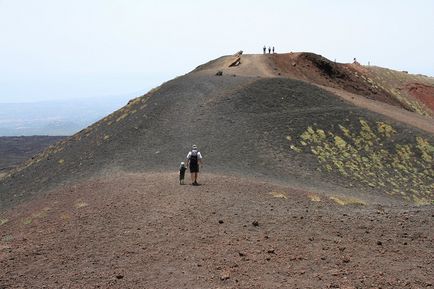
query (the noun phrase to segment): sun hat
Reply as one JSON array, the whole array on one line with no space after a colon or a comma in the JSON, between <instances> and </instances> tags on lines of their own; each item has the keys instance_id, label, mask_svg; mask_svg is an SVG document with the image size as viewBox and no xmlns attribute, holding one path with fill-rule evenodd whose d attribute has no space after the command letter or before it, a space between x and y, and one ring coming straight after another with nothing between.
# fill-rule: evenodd
<instances>
[{"instance_id":1,"label":"sun hat","mask_svg":"<svg viewBox=\"0 0 434 289\"><path fill-rule=\"evenodd\" d=\"M197 149L197 147L194 143L194 145L192 145L192 149Z\"/></svg>"}]
</instances>

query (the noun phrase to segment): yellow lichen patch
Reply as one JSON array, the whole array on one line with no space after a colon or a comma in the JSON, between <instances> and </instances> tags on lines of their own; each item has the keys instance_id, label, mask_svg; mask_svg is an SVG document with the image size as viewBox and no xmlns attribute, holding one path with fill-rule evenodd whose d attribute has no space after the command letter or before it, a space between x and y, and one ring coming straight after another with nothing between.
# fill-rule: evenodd
<instances>
[{"instance_id":1,"label":"yellow lichen patch","mask_svg":"<svg viewBox=\"0 0 434 289\"><path fill-rule=\"evenodd\" d=\"M81 200L77 200L74 206L76 208L82 208L88 206L88 203L85 202Z\"/></svg>"},{"instance_id":2,"label":"yellow lichen patch","mask_svg":"<svg viewBox=\"0 0 434 289\"><path fill-rule=\"evenodd\" d=\"M111 137L108 135L104 135L104 138L102 139L107 140Z\"/></svg>"},{"instance_id":3,"label":"yellow lichen patch","mask_svg":"<svg viewBox=\"0 0 434 289\"><path fill-rule=\"evenodd\" d=\"M320 202L321 200L320 196L319 196L315 194L308 194L307 196L311 201L316 202Z\"/></svg>"},{"instance_id":4,"label":"yellow lichen patch","mask_svg":"<svg viewBox=\"0 0 434 289\"><path fill-rule=\"evenodd\" d=\"M301 152L301 149L298 148L294 145L290 145L290 148L296 152L299 152L297 153Z\"/></svg>"},{"instance_id":5,"label":"yellow lichen patch","mask_svg":"<svg viewBox=\"0 0 434 289\"><path fill-rule=\"evenodd\" d=\"M64 165L64 159L60 159L59 161L58 159L58 163L62 165L63 163Z\"/></svg>"},{"instance_id":6,"label":"yellow lichen patch","mask_svg":"<svg viewBox=\"0 0 434 289\"><path fill-rule=\"evenodd\" d=\"M291 136L286 136L286 139L291 142L292 139Z\"/></svg>"},{"instance_id":7,"label":"yellow lichen patch","mask_svg":"<svg viewBox=\"0 0 434 289\"><path fill-rule=\"evenodd\" d=\"M22 220L22 222L24 225L28 225L32 223L33 220L29 217L25 218Z\"/></svg>"},{"instance_id":8,"label":"yellow lichen patch","mask_svg":"<svg viewBox=\"0 0 434 289\"><path fill-rule=\"evenodd\" d=\"M433 161L434 155L434 146L430 145L430 144L427 140L420 137L416 137L417 147L419 150L422 156L423 160L429 163Z\"/></svg>"},{"instance_id":9,"label":"yellow lichen patch","mask_svg":"<svg viewBox=\"0 0 434 289\"><path fill-rule=\"evenodd\" d=\"M287 194L283 192L278 192L272 191L274 192L270 192L271 195L276 198L280 198L287 199Z\"/></svg>"},{"instance_id":10,"label":"yellow lichen patch","mask_svg":"<svg viewBox=\"0 0 434 289\"><path fill-rule=\"evenodd\" d=\"M391 125L387 124L383 122L377 122L377 129L380 134L386 137L390 137L396 133L396 132Z\"/></svg>"},{"instance_id":11,"label":"yellow lichen patch","mask_svg":"<svg viewBox=\"0 0 434 289\"><path fill-rule=\"evenodd\" d=\"M32 217L33 219L38 218L42 218L46 216L47 216L48 212L49 210L50 212L50 208L48 207L44 207L43 209L39 211L32 214Z\"/></svg>"},{"instance_id":12,"label":"yellow lichen patch","mask_svg":"<svg viewBox=\"0 0 434 289\"><path fill-rule=\"evenodd\" d=\"M63 213L60 215L60 219L64 220L65 221L69 220L71 217L68 213Z\"/></svg>"},{"instance_id":13,"label":"yellow lichen patch","mask_svg":"<svg viewBox=\"0 0 434 289\"><path fill-rule=\"evenodd\" d=\"M332 196L329 198L338 204L343 206L346 205L366 205L366 202L357 198L352 197Z\"/></svg>"},{"instance_id":14,"label":"yellow lichen patch","mask_svg":"<svg viewBox=\"0 0 434 289\"><path fill-rule=\"evenodd\" d=\"M339 125L340 131L326 131L309 126L299 137L292 137L294 143L289 146L293 151L301 153L301 149L296 149L298 145L305 147L304 152L310 151L317 159L321 166L318 170L328 173L337 173L343 176L351 183L355 181L373 189L388 194L394 192L403 199L418 202L434 199L434 170L433 166L434 154L434 146L430 144L428 140L418 136L413 140L402 141L398 143L392 138L397 132L391 125L381 122L376 122L376 129L372 129L373 125L360 118L360 126L353 125L357 128L350 128Z\"/></svg>"},{"instance_id":15,"label":"yellow lichen patch","mask_svg":"<svg viewBox=\"0 0 434 289\"><path fill-rule=\"evenodd\" d=\"M416 205L420 206L424 205L428 205L433 204L434 206L434 200L430 200L426 198L420 198L415 195L413 195L413 201Z\"/></svg>"},{"instance_id":16,"label":"yellow lichen patch","mask_svg":"<svg viewBox=\"0 0 434 289\"><path fill-rule=\"evenodd\" d=\"M9 220L6 218L0 218L0 226L6 224Z\"/></svg>"},{"instance_id":17,"label":"yellow lichen patch","mask_svg":"<svg viewBox=\"0 0 434 289\"><path fill-rule=\"evenodd\" d=\"M345 148L347 144L341 137L337 136L334 137L335 145L341 149L345 149Z\"/></svg>"},{"instance_id":18,"label":"yellow lichen patch","mask_svg":"<svg viewBox=\"0 0 434 289\"><path fill-rule=\"evenodd\" d=\"M134 99L129 101L128 106L132 106L139 103L141 100L141 99L142 98L138 97Z\"/></svg>"},{"instance_id":19,"label":"yellow lichen patch","mask_svg":"<svg viewBox=\"0 0 434 289\"><path fill-rule=\"evenodd\" d=\"M128 112L127 112L123 114L116 119L116 122L118 122L127 117L128 116Z\"/></svg>"},{"instance_id":20,"label":"yellow lichen patch","mask_svg":"<svg viewBox=\"0 0 434 289\"><path fill-rule=\"evenodd\" d=\"M3 236L1 239L2 242L10 242L14 240L14 237L11 235L5 235L7 236Z\"/></svg>"}]
</instances>

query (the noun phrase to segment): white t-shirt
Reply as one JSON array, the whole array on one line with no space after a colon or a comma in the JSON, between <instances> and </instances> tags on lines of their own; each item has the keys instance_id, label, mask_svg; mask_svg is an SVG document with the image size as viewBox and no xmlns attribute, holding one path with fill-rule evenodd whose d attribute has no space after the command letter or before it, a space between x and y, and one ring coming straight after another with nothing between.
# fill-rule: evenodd
<instances>
[{"instance_id":1,"label":"white t-shirt","mask_svg":"<svg viewBox=\"0 0 434 289\"><path fill-rule=\"evenodd\" d=\"M197 152L197 156L198 160L202 159L201 153L198 151ZM187 157L185 158L190 159L191 155L192 155L192 151L190 151L187 156Z\"/></svg>"}]
</instances>

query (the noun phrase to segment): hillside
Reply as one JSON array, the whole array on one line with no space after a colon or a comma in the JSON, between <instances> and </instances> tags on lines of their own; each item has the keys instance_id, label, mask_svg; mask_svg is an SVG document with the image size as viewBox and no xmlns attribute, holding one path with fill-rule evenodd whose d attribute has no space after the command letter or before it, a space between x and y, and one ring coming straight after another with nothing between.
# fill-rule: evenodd
<instances>
[{"instance_id":1,"label":"hillside","mask_svg":"<svg viewBox=\"0 0 434 289\"><path fill-rule=\"evenodd\" d=\"M434 123L429 111L432 87L431 78L352 64L338 64L311 53L291 53L280 55L232 55L215 59L132 100L128 104L85 129L51 146L0 178L0 268L0 288L179 288L432 288L434 241L432 202L434 198ZM205 159L199 178L200 186L179 185L177 170L193 143L198 145Z\"/></svg>"},{"instance_id":2,"label":"hillside","mask_svg":"<svg viewBox=\"0 0 434 289\"><path fill-rule=\"evenodd\" d=\"M34 155L47 148L47 147L64 138L60 136L32 136L26 137L22 136L20 137L0 137L0 173L4 170L9 169L30 158Z\"/></svg>"},{"instance_id":3,"label":"hillside","mask_svg":"<svg viewBox=\"0 0 434 289\"><path fill-rule=\"evenodd\" d=\"M242 55L240 66L228 67L239 56L227 56L201 66L192 72L168 82L142 96L132 100L124 107L82 131L52 147L21 166L0 181L0 194L2 207L6 207L34 192L60 184L120 170L135 171L175 170L193 142L197 144L206 157L206 169L211 172L252 176L273 180L316 191L360 195L368 200L389 202L404 201L427 203L433 198L433 120L402 109L396 99L380 90L368 88L366 83L350 76L334 77L335 81L325 89L323 75L312 67L310 75L300 67L311 67L312 54L299 54L296 65L273 67L275 55ZM330 89L345 93L360 93L359 98L372 99L384 106L380 114L335 96ZM388 116L394 109L400 109L401 122ZM342 65L330 76L342 74L350 65ZM301 79L304 73L304 81L287 78L292 74ZM223 72L222 76L214 75L219 70ZM324 59L316 55L313 59ZM295 57L291 54L281 57ZM402 117L407 112L408 118Z\"/></svg>"}]
</instances>

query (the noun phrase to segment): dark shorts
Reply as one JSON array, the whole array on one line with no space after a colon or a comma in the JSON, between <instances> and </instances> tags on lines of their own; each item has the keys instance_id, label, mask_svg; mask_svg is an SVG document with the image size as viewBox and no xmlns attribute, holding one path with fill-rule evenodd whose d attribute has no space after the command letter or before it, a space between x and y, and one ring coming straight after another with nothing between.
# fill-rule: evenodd
<instances>
[{"instance_id":1,"label":"dark shorts","mask_svg":"<svg viewBox=\"0 0 434 289\"><path fill-rule=\"evenodd\" d=\"M196 173L199 172L199 165L196 163L190 163L189 168L190 168L190 172L192 173Z\"/></svg>"}]
</instances>

